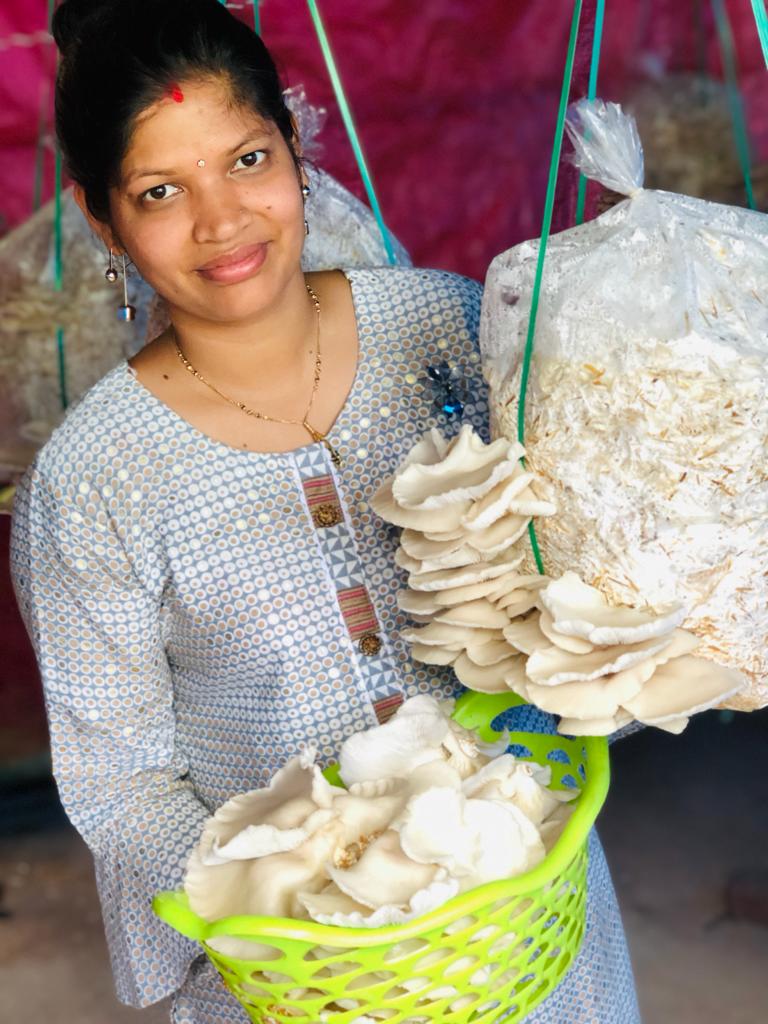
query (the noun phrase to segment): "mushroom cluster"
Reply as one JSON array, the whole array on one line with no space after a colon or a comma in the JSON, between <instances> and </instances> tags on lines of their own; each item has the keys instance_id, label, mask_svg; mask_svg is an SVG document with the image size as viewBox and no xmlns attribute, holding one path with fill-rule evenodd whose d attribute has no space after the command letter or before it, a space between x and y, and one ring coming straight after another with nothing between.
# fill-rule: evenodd
<instances>
[{"instance_id":1,"label":"mushroom cluster","mask_svg":"<svg viewBox=\"0 0 768 1024\"><path fill-rule=\"evenodd\" d=\"M223 805L206 824L201 841L190 859L184 884L192 910L209 921L240 914L286 916L329 924L368 927L403 923L480 884L521 874L539 863L556 840L570 815L573 792L551 790L551 768L522 761L507 753L508 735L489 745L450 719L453 704L422 695L407 700L388 723L354 735L342 747L339 772L348 789L332 785L322 774L311 749L287 762L266 788L235 797ZM220 951L236 955L242 945L239 939L217 940ZM245 943L244 955L255 956L253 944Z\"/></svg>"},{"instance_id":2,"label":"mushroom cluster","mask_svg":"<svg viewBox=\"0 0 768 1024\"><path fill-rule=\"evenodd\" d=\"M536 591L547 582L544 577L517 572L523 557L514 551L515 542L523 536L533 516L553 515L555 507L536 493L534 476L522 466L523 448L502 438L486 445L469 424L452 440L446 440L436 428L425 434L393 477L385 481L370 501L373 509L385 520L404 529L395 562L408 572L408 588L398 595L399 606L421 625L404 633L416 660L435 665L452 665L460 681L469 688L483 690L496 679L513 670L520 659L504 640L503 629L516 617L533 609Z\"/></svg>"},{"instance_id":3,"label":"mushroom cluster","mask_svg":"<svg viewBox=\"0 0 768 1024\"><path fill-rule=\"evenodd\" d=\"M552 515L556 509L534 492L538 482L521 464L524 448L503 438L486 445L468 425L450 442L434 429L416 445L397 472L380 487L370 504L383 519L404 528L395 561L409 572L408 587L398 595L399 606L420 624L403 632L415 660L436 665L451 665L460 681L470 689L491 693L510 689L540 709L560 716L559 732L570 735L606 735L634 720L672 732L681 732L691 715L718 705L747 685L741 672L693 655L701 641L692 633L680 628L686 612L680 603L660 609L641 609L609 604L603 594L570 571L555 579L519 572L523 557L516 546L533 516Z\"/></svg>"},{"instance_id":4,"label":"mushroom cluster","mask_svg":"<svg viewBox=\"0 0 768 1024\"><path fill-rule=\"evenodd\" d=\"M715 706L741 689L746 681L738 671L692 655L700 643L695 635L679 627L686 610L679 604L657 612L610 605L601 593L569 572L537 592L535 611L510 625L503 631L508 644L526 657L523 674L507 675L505 683L526 700L542 709L560 716L559 731L572 735L605 735L634 720L674 733L683 731L691 715Z\"/></svg>"}]
</instances>

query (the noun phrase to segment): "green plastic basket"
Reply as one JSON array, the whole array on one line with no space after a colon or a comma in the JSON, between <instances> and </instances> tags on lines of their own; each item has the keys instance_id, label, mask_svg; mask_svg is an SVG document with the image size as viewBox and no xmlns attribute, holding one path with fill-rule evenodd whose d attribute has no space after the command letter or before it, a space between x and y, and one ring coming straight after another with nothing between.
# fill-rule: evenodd
<instances>
[{"instance_id":1,"label":"green plastic basket","mask_svg":"<svg viewBox=\"0 0 768 1024\"><path fill-rule=\"evenodd\" d=\"M490 883L452 899L438 909L407 924L376 929L342 928L289 919L257 916L235 916L210 923L191 912L184 892L159 893L152 904L157 915L184 936L201 942L226 984L256 1024L352 1024L372 1013L391 1024L489 1024L496 1021L519 1022L556 987L577 954L583 938L586 913L587 837L607 794L609 780L608 741L595 737L572 739L557 735L512 733L511 742L528 748L534 761L551 766L553 788L576 784L581 790L572 815L556 845L538 867L516 878ZM514 694L464 694L457 702L454 719L491 741L496 735L489 724L504 710L522 702ZM222 935L267 946L258 959L246 960L216 952L207 942Z\"/></svg>"}]
</instances>

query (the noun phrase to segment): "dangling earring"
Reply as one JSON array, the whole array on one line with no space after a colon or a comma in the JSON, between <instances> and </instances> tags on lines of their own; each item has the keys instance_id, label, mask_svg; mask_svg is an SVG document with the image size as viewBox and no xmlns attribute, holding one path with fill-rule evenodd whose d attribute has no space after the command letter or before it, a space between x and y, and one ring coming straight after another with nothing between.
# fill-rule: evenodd
<instances>
[{"instance_id":1,"label":"dangling earring","mask_svg":"<svg viewBox=\"0 0 768 1024\"><path fill-rule=\"evenodd\" d=\"M304 204L311 193L311 189L309 185L305 183L301 187L301 192ZM304 222L305 236L309 235L310 231L309 224L305 217Z\"/></svg>"},{"instance_id":2,"label":"dangling earring","mask_svg":"<svg viewBox=\"0 0 768 1024\"><path fill-rule=\"evenodd\" d=\"M114 284L118 278L118 272L114 265L113 256L113 252L111 248L109 248L109 262L107 270L105 272L105 278L109 283Z\"/></svg>"},{"instance_id":3,"label":"dangling earring","mask_svg":"<svg viewBox=\"0 0 768 1024\"><path fill-rule=\"evenodd\" d=\"M118 319L125 321L134 321L136 314L136 310L134 306L129 303L128 298L127 282L126 257L123 252L122 257L124 303L118 309Z\"/></svg>"}]
</instances>

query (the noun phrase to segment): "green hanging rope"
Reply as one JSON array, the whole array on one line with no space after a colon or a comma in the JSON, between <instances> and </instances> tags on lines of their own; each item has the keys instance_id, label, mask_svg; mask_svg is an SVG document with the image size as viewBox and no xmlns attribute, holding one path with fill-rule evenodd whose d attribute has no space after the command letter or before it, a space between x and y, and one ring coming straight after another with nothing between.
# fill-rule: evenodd
<instances>
[{"instance_id":1,"label":"green hanging rope","mask_svg":"<svg viewBox=\"0 0 768 1024\"><path fill-rule=\"evenodd\" d=\"M565 69L564 73L554 141L551 157L542 229L533 288L529 321L521 374L520 393L518 405L518 442L524 446L525 432L525 402L530 372L545 256L550 232L569 95L570 91L582 5L582 0L575 0ZM538 571L544 575L544 568L532 520L528 528L531 545Z\"/></svg>"},{"instance_id":2,"label":"green hanging rope","mask_svg":"<svg viewBox=\"0 0 768 1024\"><path fill-rule=\"evenodd\" d=\"M768 14L767 16L764 0L752 0L752 7L766 67L768 70Z\"/></svg>"},{"instance_id":3,"label":"green hanging rope","mask_svg":"<svg viewBox=\"0 0 768 1024\"><path fill-rule=\"evenodd\" d=\"M397 261L389 232L386 226L365 159L350 107L346 97L329 41L324 27L316 0L307 0L309 10L347 132L358 166L368 198L379 228L390 265L396 265Z\"/></svg>"},{"instance_id":4,"label":"green hanging rope","mask_svg":"<svg viewBox=\"0 0 768 1024\"><path fill-rule=\"evenodd\" d=\"M597 0L595 15L594 30L590 70L587 97L590 101L596 99L599 62L600 60L604 21L605 7L605 0ZM586 198L587 178L582 172L579 177L576 213L576 224L583 224Z\"/></svg>"},{"instance_id":5,"label":"green hanging rope","mask_svg":"<svg viewBox=\"0 0 768 1024\"><path fill-rule=\"evenodd\" d=\"M61 292L63 288L63 243L62 220L62 165L60 152L57 146L55 166L55 203L54 226L54 287L57 292ZM69 403L67 390L65 344L64 329L59 325L56 330L56 340L60 398L62 409L66 409Z\"/></svg>"},{"instance_id":6,"label":"green hanging rope","mask_svg":"<svg viewBox=\"0 0 768 1024\"><path fill-rule=\"evenodd\" d=\"M54 218L54 289L58 292L63 291L63 241L62 218L62 164L60 151L57 145L55 155ZM68 407L65 340L64 329L60 326L56 327L56 344L59 384L59 392L61 405L64 410ZM55 7L55 0L49 0L48 7L48 28L51 33L53 15ZM58 54L55 62L58 68Z\"/></svg>"},{"instance_id":7,"label":"green hanging rope","mask_svg":"<svg viewBox=\"0 0 768 1024\"><path fill-rule=\"evenodd\" d=\"M747 129L739 86L734 41L729 18L723 0L711 0L722 55L728 100L738 157L744 179L747 202L750 209L756 210L751 171L750 149Z\"/></svg>"}]
</instances>

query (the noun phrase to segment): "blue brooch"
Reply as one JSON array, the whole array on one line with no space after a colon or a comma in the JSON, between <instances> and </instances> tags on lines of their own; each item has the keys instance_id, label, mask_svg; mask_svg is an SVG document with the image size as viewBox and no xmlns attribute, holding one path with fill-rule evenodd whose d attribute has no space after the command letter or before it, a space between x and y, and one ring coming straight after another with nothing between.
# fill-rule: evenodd
<instances>
[{"instance_id":1,"label":"blue brooch","mask_svg":"<svg viewBox=\"0 0 768 1024\"><path fill-rule=\"evenodd\" d=\"M450 418L456 417L461 418L468 399L468 389L461 369L457 367L452 367L447 361L443 360L434 365L427 365L426 370L433 392L435 405Z\"/></svg>"}]
</instances>

